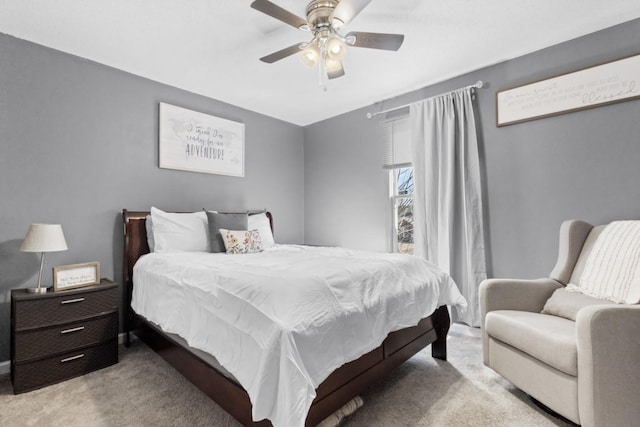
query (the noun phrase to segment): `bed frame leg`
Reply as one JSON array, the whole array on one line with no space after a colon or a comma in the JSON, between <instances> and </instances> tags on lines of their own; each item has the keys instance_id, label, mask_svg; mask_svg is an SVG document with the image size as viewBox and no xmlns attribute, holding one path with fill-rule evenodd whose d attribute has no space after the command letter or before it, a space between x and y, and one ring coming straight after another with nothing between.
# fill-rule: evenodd
<instances>
[{"instance_id":1,"label":"bed frame leg","mask_svg":"<svg viewBox=\"0 0 640 427\"><path fill-rule=\"evenodd\" d=\"M432 344L432 357L447 361L447 343L446 345L447 334L450 327L450 317L447 306L441 306L436 310L432 316L434 327L436 332L437 338Z\"/></svg>"}]
</instances>

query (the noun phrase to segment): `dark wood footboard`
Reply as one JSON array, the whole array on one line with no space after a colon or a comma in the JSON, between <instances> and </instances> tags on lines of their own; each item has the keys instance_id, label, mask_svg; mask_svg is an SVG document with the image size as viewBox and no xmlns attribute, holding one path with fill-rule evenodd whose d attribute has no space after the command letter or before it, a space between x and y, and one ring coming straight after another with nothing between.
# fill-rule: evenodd
<instances>
[{"instance_id":1,"label":"dark wood footboard","mask_svg":"<svg viewBox=\"0 0 640 427\"><path fill-rule=\"evenodd\" d=\"M318 424L392 370L406 361L428 345L433 343L432 356L446 360L446 335L439 335L437 330L448 331L449 314L447 308L443 306L438 308L432 316L422 319L418 325L391 333L381 346L355 360L344 365L332 373L316 390L317 395L311 406L305 425L311 427ZM226 411L244 425L257 427L272 426L268 420L254 422L251 417L251 404L248 394L239 384L225 376L195 354L191 352L154 327L141 320L143 326L135 331L136 335L190 381ZM447 326L443 327L442 322L447 322Z\"/></svg>"},{"instance_id":2,"label":"dark wood footboard","mask_svg":"<svg viewBox=\"0 0 640 427\"><path fill-rule=\"evenodd\" d=\"M128 335L133 330L139 338L220 406L245 426L272 426L268 420L253 422L251 415L251 403L248 395L241 385L221 373L197 355L134 313L130 307L131 299L133 266L139 257L149 252L146 237L145 219L148 212L143 211L131 212L123 210L125 237L124 266L125 331ZM357 359L347 363L333 372L316 390L316 395L306 420L306 426L315 426L393 369L403 363L431 343L433 357L446 360L446 339L450 323L450 319L447 306L437 307L432 315L421 320L418 325L390 333L380 346ZM126 346L130 342L127 337Z\"/></svg>"}]
</instances>

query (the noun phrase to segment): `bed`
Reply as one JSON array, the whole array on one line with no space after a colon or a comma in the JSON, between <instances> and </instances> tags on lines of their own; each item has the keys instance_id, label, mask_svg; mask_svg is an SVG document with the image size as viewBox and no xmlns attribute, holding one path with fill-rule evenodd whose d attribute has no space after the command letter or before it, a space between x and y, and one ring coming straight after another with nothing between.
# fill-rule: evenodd
<instances>
[{"instance_id":1,"label":"bed","mask_svg":"<svg viewBox=\"0 0 640 427\"><path fill-rule=\"evenodd\" d=\"M134 267L141 257L150 252L146 232L146 221L149 211L130 211L123 209L125 241L123 266L126 307L124 318L127 346L131 331L219 405L245 426L271 426L271 422L267 419L255 422L252 417L252 402L248 393L236 377L225 369L215 358L198 348L193 348L178 334L166 332L157 324L136 313L131 307L134 287ZM318 384L304 422L308 426L315 426L344 405L381 377L428 345L432 344L432 356L446 361L446 338L450 322L447 305L440 305L428 316L423 318L415 325L390 332L378 346L336 368ZM273 231L273 217L267 212L269 226ZM294 251L303 251L303 248L293 247L279 250ZM322 249L313 249L318 256L322 254ZM195 262L203 263L204 255ZM141 265L155 254L143 259ZM347 350L349 344L343 343Z\"/></svg>"}]
</instances>

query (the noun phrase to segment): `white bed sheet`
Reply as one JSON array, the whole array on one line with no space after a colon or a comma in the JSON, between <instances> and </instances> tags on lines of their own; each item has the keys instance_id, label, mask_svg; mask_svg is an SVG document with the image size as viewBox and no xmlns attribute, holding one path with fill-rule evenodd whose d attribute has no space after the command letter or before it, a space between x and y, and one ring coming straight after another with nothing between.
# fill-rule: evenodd
<instances>
[{"instance_id":1,"label":"white bed sheet","mask_svg":"<svg viewBox=\"0 0 640 427\"><path fill-rule=\"evenodd\" d=\"M466 302L449 276L428 262L412 256L358 251L341 248L277 245L262 253L237 255L202 253L151 253L140 258L134 268L133 309L168 332L180 335L192 346L214 355L247 391L253 403L253 420L270 419L275 427L302 427L318 385L335 369L379 346L389 332L414 325L442 305L466 306Z\"/></svg>"}]
</instances>

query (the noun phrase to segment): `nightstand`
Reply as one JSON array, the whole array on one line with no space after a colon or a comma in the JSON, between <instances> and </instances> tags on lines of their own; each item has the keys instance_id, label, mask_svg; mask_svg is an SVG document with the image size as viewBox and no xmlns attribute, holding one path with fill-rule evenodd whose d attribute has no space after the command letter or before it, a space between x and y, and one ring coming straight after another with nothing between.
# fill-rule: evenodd
<instances>
[{"instance_id":1,"label":"nightstand","mask_svg":"<svg viewBox=\"0 0 640 427\"><path fill-rule=\"evenodd\" d=\"M39 294L27 293L26 289L15 289L11 291L11 377L15 394L26 392L69 379L114 364L118 362L118 285L106 279L102 279L100 284L71 290Z\"/></svg>"}]
</instances>

